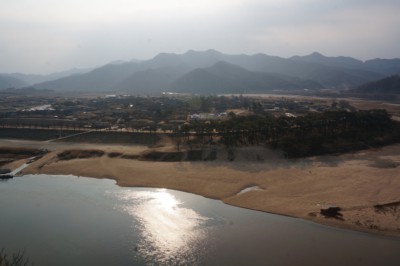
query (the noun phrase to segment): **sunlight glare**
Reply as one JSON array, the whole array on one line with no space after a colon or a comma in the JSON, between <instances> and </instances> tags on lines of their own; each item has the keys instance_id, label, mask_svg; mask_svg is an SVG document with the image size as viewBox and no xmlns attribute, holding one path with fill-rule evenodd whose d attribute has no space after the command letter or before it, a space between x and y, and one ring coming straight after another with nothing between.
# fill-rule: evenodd
<instances>
[{"instance_id":1,"label":"sunlight glare","mask_svg":"<svg viewBox=\"0 0 400 266\"><path fill-rule=\"evenodd\" d=\"M127 190L120 193L118 197L125 203L122 208L126 212L140 222L138 227L142 233L143 238L137 249L143 257L154 259L154 255L158 261L165 263L172 259L176 260L177 258L182 261L189 262L194 259L195 253L198 253L196 246L200 241L206 239L206 230L202 227L208 218L202 216L193 210L182 207L182 203L173 195L165 190L160 189L155 191L131 191Z\"/></svg>"}]
</instances>

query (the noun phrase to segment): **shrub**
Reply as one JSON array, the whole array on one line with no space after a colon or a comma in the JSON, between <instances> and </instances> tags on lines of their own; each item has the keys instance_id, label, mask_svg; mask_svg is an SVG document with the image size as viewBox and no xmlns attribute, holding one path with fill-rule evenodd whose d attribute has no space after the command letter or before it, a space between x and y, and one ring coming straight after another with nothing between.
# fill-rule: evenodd
<instances>
[{"instance_id":1,"label":"shrub","mask_svg":"<svg viewBox=\"0 0 400 266\"><path fill-rule=\"evenodd\" d=\"M61 160L65 160L78 159L89 158L100 157L104 155L104 151L100 150L80 150L75 149L71 150L66 150L62 152L57 155L60 161Z\"/></svg>"},{"instance_id":2,"label":"shrub","mask_svg":"<svg viewBox=\"0 0 400 266\"><path fill-rule=\"evenodd\" d=\"M119 152L110 152L109 154L108 152L108 157L112 158L119 157L123 154Z\"/></svg>"},{"instance_id":3,"label":"shrub","mask_svg":"<svg viewBox=\"0 0 400 266\"><path fill-rule=\"evenodd\" d=\"M341 209L340 207L328 207L330 208L320 210L320 214L327 218L333 218L341 220L343 220L343 215L344 214L340 213Z\"/></svg>"},{"instance_id":4,"label":"shrub","mask_svg":"<svg viewBox=\"0 0 400 266\"><path fill-rule=\"evenodd\" d=\"M121 156L121 158L126 159L138 159L140 156L136 154L125 154Z\"/></svg>"}]
</instances>

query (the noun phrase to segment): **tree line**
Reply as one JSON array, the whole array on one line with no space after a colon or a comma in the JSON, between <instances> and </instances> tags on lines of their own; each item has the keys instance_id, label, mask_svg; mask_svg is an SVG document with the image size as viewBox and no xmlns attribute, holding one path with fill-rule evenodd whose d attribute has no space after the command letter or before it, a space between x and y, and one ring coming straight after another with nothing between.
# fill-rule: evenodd
<instances>
[{"instance_id":1,"label":"tree line","mask_svg":"<svg viewBox=\"0 0 400 266\"><path fill-rule=\"evenodd\" d=\"M182 126L175 133L175 139L180 146L185 145L191 147L196 144L222 144L231 149L238 146L255 145L267 145L274 148L283 150L286 156L290 158L343 152L384 145L400 141L400 127L399 123L391 119L390 115L384 110L369 110L353 112L339 110L337 111L327 111L319 113L312 113L302 116L294 117L265 115L237 116L231 113L228 119L224 120L200 121L193 121Z\"/></svg>"}]
</instances>

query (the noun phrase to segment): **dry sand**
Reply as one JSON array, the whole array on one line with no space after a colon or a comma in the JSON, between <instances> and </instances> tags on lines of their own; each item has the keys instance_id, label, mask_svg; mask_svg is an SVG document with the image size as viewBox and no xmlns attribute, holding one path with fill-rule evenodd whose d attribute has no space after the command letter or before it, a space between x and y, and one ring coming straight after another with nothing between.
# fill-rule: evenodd
<instances>
[{"instance_id":1,"label":"dry sand","mask_svg":"<svg viewBox=\"0 0 400 266\"><path fill-rule=\"evenodd\" d=\"M268 212L293 216L344 228L396 236L400 236L400 204L380 212L375 211L374 205L400 201L400 144L348 154L335 156L323 156L294 160L283 159L278 153L257 147L238 149L236 152L237 156L235 162L229 162L224 159L224 153L220 151L217 162L153 162L107 157L59 161L56 154L66 148L71 148L71 144L49 144L45 147L53 151L23 170L23 174L71 174L80 176L115 179L119 186L160 187L189 192L220 200L228 204ZM103 146L95 145L96 149L101 148L108 152L117 151L129 154L138 154L147 148L139 146ZM342 207L343 220L321 217L319 210L331 206ZM237 195L242 189L256 185L262 189L253 190ZM32 146L43 145L43 142L30 142ZM255 154L259 161L254 160ZM1 146L6 145L0 141Z\"/></svg>"}]
</instances>

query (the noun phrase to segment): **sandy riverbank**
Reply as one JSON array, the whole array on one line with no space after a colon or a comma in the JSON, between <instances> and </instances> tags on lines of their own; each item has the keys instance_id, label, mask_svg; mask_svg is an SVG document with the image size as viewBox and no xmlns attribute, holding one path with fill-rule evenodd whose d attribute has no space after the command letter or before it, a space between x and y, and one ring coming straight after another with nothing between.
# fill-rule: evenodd
<instances>
[{"instance_id":1,"label":"sandy riverbank","mask_svg":"<svg viewBox=\"0 0 400 266\"><path fill-rule=\"evenodd\" d=\"M321 223L357 230L389 235L400 236L400 206L395 205L377 212L373 205L400 201L400 145L393 145L382 148L337 156L324 156L293 160L285 160L277 153L256 147L237 150L237 159L232 163L221 158L211 162L164 162L142 161L132 159L110 158L106 155L99 158L77 159L63 161L57 160L57 153L72 146L60 144L43 144L43 142L30 142L30 146L45 145L51 152L25 169L23 174L70 174L90 177L115 179L120 186L164 187L193 193L220 200L236 206L298 217ZM143 146L131 146L95 145L96 149L102 149L108 152L116 151L128 154L138 154L147 149ZM320 209L336 205L342 208L343 220L322 217L319 213ZM237 195L243 188L257 186L263 190L253 190ZM263 161L255 161L251 158L258 154L257 158L263 158ZM89 148L80 144L81 148Z\"/></svg>"}]
</instances>

